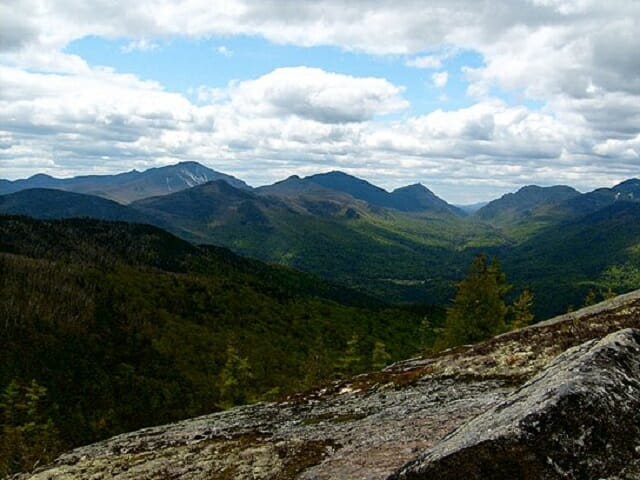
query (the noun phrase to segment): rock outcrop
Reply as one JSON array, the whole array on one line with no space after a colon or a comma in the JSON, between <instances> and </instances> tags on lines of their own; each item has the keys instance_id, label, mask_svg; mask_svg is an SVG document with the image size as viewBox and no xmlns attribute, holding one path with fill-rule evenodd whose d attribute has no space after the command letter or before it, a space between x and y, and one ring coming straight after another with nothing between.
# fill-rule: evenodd
<instances>
[{"instance_id":1,"label":"rock outcrop","mask_svg":"<svg viewBox=\"0 0 640 480\"><path fill-rule=\"evenodd\" d=\"M502 335L478 345L461 347L435 356L399 362L380 372L363 375L275 403L260 403L198 418L124 434L62 455L51 465L16 478L41 480L58 479L372 479L463 478L502 479L590 479L626 480L640 477L640 332L640 291L527 328Z\"/></svg>"},{"instance_id":2,"label":"rock outcrop","mask_svg":"<svg viewBox=\"0 0 640 480\"><path fill-rule=\"evenodd\" d=\"M560 355L543 371L498 404L462 426L421 457L402 469L392 480L429 479L451 480L463 477L470 480L499 479L527 480L598 479L621 472L640 457L640 329L626 329L609 335L601 340L591 340Z\"/></svg>"}]
</instances>

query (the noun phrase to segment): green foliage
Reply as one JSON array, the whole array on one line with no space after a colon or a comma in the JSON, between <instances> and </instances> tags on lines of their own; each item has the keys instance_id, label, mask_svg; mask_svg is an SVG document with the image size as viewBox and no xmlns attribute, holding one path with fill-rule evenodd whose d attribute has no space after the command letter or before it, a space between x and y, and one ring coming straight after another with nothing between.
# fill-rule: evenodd
<instances>
[{"instance_id":1,"label":"green foliage","mask_svg":"<svg viewBox=\"0 0 640 480\"><path fill-rule=\"evenodd\" d=\"M51 461L61 446L57 430L52 420L48 416L46 399L47 389L39 384L34 380L27 384L20 384L15 380L11 380L0 396L0 459L0 477L4 477L12 473L31 470L39 464Z\"/></svg>"},{"instance_id":2,"label":"green foliage","mask_svg":"<svg viewBox=\"0 0 640 480\"><path fill-rule=\"evenodd\" d=\"M509 307L511 319L510 327L516 329L525 327L533 323L534 317L532 310L534 302L534 296L529 289L525 289L520 294L516 300Z\"/></svg>"},{"instance_id":3,"label":"green foliage","mask_svg":"<svg viewBox=\"0 0 640 480\"><path fill-rule=\"evenodd\" d=\"M362 370L362 366L363 360L361 354L361 340L357 334L353 334L346 343L346 347L343 355L337 359L335 370L338 376L342 378L349 376L357 372Z\"/></svg>"},{"instance_id":4,"label":"green foliage","mask_svg":"<svg viewBox=\"0 0 640 480\"><path fill-rule=\"evenodd\" d=\"M499 256L511 282L518 287L527 285L536 296L535 314L537 318L545 318L565 312L569 305L581 306L589 289L593 289L600 295L610 289L615 292L622 293L640 287L634 272L640 263L637 247L640 236L640 203L618 202L596 212L548 227L511 248L504 248L496 252Z\"/></svg>"},{"instance_id":5,"label":"green foliage","mask_svg":"<svg viewBox=\"0 0 640 480\"><path fill-rule=\"evenodd\" d=\"M488 338L507 329L505 323L507 308L504 298L511 287L505 283L505 275L501 272L497 258L488 264L485 255L479 255L473 262L469 270L467 277L457 284L457 291L452 305L448 308L444 334L440 345L446 347L477 342Z\"/></svg>"},{"instance_id":6,"label":"green foliage","mask_svg":"<svg viewBox=\"0 0 640 480\"><path fill-rule=\"evenodd\" d=\"M375 370L381 370L389 364L391 357L386 350L385 342L379 341L375 341L372 353L372 368Z\"/></svg>"},{"instance_id":7,"label":"green foliage","mask_svg":"<svg viewBox=\"0 0 640 480\"><path fill-rule=\"evenodd\" d=\"M352 353L362 361L346 361L344 371L356 373L370 367L371 350L376 341L383 341L392 360L410 356L420 349L417 333L422 314L405 309L383 307L365 296L295 271L239 258L228 251L212 247L196 247L152 227L90 220L40 221L0 215L0 389L15 379L20 386L34 379L47 390L49 405L58 405L46 411L59 432L63 448L84 444L121 432L198 415L243 402L272 398L333 379L334 368L354 336L359 339Z\"/></svg>"},{"instance_id":8,"label":"green foliage","mask_svg":"<svg viewBox=\"0 0 640 480\"><path fill-rule=\"evenodd\" d=\"M597 303L597 296L596 292L592 289L590 289L587 293L583 303L584 307L593 305Z\"/></svg>"},{"instance_id":9,"label":"green foliage","mask_svg":"<svg viewBox=\"0 0 640 480\"><path fill-rule=\"evenodd\" d=\"M601 276L600 282L606 289L631 290L640 288L640 261L636 262L631 262L624 264L611 265L607 267Z\"/></svg>"},{"instance_id":10,"label":"green foliage","mask_svg":"<svg viewBox=\"0 0 640 480\"><path fill-rule=\"evenodd\" d=\"M250 390L250 383L253 377L248 358L241 357L237 349L233 344L229 344L226 353L226 361L219 375L221 405L226 408L236 405L247 403L252 399L247 394Z\"/></svg>"}]
</instances>

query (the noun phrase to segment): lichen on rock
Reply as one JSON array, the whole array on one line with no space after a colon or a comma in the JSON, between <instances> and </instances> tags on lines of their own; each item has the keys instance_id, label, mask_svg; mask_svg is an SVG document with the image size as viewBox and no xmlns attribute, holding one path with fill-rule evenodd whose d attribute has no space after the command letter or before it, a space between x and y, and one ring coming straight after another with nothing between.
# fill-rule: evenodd
<instances>
[{"instance_id":1,"label":"lichen on rock","mask_svg":"<svg viewBox=\"0 0 640 480\"><path fill-rule=\"evenodd\" d=\"M421 457L413 461L389 480L404 480L437 478L443 480L460 478L529 480L540 479L595 479L621 471L640 457L637 448L640 441L640 330L626 329L609 335L601 340L591 340L560 355L543 371L499 403L461 427Z\"/></svg>"}]
</instances>

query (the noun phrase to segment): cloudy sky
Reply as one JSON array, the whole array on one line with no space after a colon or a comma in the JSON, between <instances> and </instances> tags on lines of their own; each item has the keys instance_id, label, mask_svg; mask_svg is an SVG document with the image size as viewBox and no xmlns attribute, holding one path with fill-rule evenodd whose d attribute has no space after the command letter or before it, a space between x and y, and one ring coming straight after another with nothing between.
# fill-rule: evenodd
<instances>
[{"instance_id":1,"label":"cloudy sky","mask_svg":"<svg viewBox=\"0 0 640 480\"><path fill-rule=\"evenodd\" d=\"M0 177L14 179L45 172L58 177L94 173L112 173L193 160L260 186L289 176L341 169L389 189L419 181L452 203L466 203L489 199L527 184L570 184L584 191L640 175L640 4L634 0L349 0L304 1L300 0L136 0L0 0Z\"/></svg>"}]
</instances>

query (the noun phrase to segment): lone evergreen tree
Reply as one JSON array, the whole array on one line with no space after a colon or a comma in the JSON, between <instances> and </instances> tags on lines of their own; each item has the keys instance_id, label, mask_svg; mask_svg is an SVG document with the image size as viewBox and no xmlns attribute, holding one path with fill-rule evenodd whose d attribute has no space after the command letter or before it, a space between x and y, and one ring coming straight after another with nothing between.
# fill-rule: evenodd
<instances>
[{"instance_id":1,"label":"lone evergreen tree","mask_svg":"<svg viewBox=\"0 0 640 480\"><path fill-rule=\"evenodd\" d=\"M373 348L372 353L372 368L375 370L380 370L386 367L391 359L391 355L386 351L386 345L381 341L376 341Z\"/></svg>"},{"instance_id":2,"label":"lone evergreen tree","mask_svg":"<svg viewBox=\"0 0 640 480\"><path fill-rule=\"evenodd\" d=\"M240 356L237 348L230 342L227 347L226 357L226 363L219 375L220 393L222 400L221 406L226 408L236 405L247 403L251 400L249 389L252 377L251 368L248 359Z\"/></svg>"},{"instance_id":3,"label":"lone evergreen tree","mask_svg":"<svg viewBox=\"0 0 640 480\"><path fill-rule=\"evenodd\" d=\"M532 312L532 308L534 300L534 295L529 289L524 289L510 307L513 319L512 320L511 327L515 329L525 327L531 324L534 319L534 315Z\"/></svg>"},{"instance_id":4,"label":"lone evergreen tree","mask_svg":"<svg viewBox=\"0 0 640 480\"><path fill-rule=\"evenodd\" d=\"M337 361L335 370L339 378L343 378L356 373L361 370L362 364L362 358L360 352L360 337L355 334L347 341L346 349L344 353Z\"/></svg>"},{"instance_id":5,"label":"lone evergreen tree","mask_svg":"<svg viewBox=\"0 0 640 480\"><path fill-rule=\"evenodd\" d=\"M498 261L494 258L490 264L484 255L479 255L474 260L469 270L467 277L457 284L457 290L453 303L447 310L445 329L441 345L445 347L478 342L506 330L505 319L508 309L503 299L511 287L506 284L505 276L501 271Z\"/></svg>"}]
</instances>

